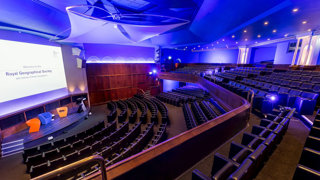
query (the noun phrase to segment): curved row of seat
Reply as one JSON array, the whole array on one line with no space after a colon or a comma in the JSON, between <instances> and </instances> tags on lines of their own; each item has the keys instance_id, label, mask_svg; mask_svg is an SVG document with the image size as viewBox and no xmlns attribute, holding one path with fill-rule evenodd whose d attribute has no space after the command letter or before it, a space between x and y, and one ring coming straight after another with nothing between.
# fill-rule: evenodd
<instances>
[{"instance_id":1,"label":"curved row of seat","mask_svg":"<svg viewBox=\"0 0 320 180\"><path fill-rule=\"evenodd\" d=\"M277 118L266 119L262 119L259 126L253 125L251 133L244 133L242 139L241 144L234 142L231 143L228 158L218 153L214 154L214 160L210 177L209 177L198 170L194 170L192 174L192 179L195 180L223 179L235 180L242 179L252 179L259 171L263 165L264 161L270 156L276 147L281 141L283 136L287 130L289 125L290 119L294 113L294 109L284 118L276 115Z\"/></svg>"},{"instance_id":2,"label":"curved row of seat","mask_svg":"<svg viewBox=\"0 0 320 180\"><path fill-rule=\"evenodd\" d=\"M133 123L137 120L138 108L137 104L132 100L131 99L127 99L126 102L128 105L128 106L131 110L131 114L129 116L129 122L132 123Z\"/></svg>"},{"instance_id":3,"label":"curved row of seat","mask_svg":"<svg viewBox=\"0 0 320 180\"><path fill-rule=\"evenodd\" d=\"M217 114L211 109L207 103L207 101L199 101L199 105L202 110L206 116L208 120L215 119L213 118L217 117Z\"/></svg>"},{"instance_id":4,"label":"curved row of seat","mask_svg":"<svg viewBox=\"0 0 320 180\"><path fill-rule=\"evenodd\" d=\"M261 104L261 97L259 102L254 104L256 108L263 111L267 108L269 112L273 105L279 105L292 107L296 108L297 112L300 114L309 115L313 114L318 99L318 105L320 102L318 98L318 94L320 91L320 80L319 73L306 75L302 74L296 75L295 71L281 72L274 72L270 75L264 76L258 76L253 79L249 79L246 77L243 78L232 71L228 71L227 73L234 73L233 75L238 78L232 78L224 77L225 79L217 81L216 82L221 85L234 90L238 93L234 88L239 89L246 91L250 89L254 90L256 94L260 94L257 96L263 97L263 104ZM278 100L273 100L274 102L270 103L266 97L269 94L278 94ZM219 77L222 74L227 74L225 73L218 74ZM246 96L244 92L243 96Z\"/></svg>"},{"instance_id":5,"label":"curved row of seat","mask_svg":"<svg viewBox=\"0 0 320 180\"><path fill-rule=\"evenodd\" d=\"M303 151L301 155L300 160L297 166L294 176L293 180L308 179L320 179L320 110L318 110L316 117L313 123L313 127L311 129L309 135L306 140Z\"/></svg>"},{"instance_id":6,"label":"curved row of seat","mask_svg":"<svg viewBox=\"0 0 320 180\"><path fill-rule=\"evenodd\" d=\"M142 123L145 124L147 121L147 114L148 108L145 102L144 102L138 98L137 97L134 97L130 99L135 102L140 110L141 112L141 114L139 118Z\"/></svg>"},{"instance_id":7,"label":"curved row of seat","mask_svg":"<svg viewBox=\"0 0 320 180\"><path fill-rule=\"evenodd\" d=\"M184 105L183 103L184 120L185 118L186 125L188 130L193 128L197 126L196 120L195 119L188 104L189 103L185 103Z\"/></svg>"},{"instance_id":8,"label":"curved row of seat","mask_svg":"<svg viewBox=\"0 0 320 180\"><path fill-rule=\"evenodd\" d=\"M120 123L124 122L127 118L128 106L125 101L119 100L120 101L116 101L118 108L120 108L121 111L119 115L118 116L118 120Z\"/></svg>"},{"instance_id":9,"label":"curved row of seat","mask_svg":"<svg viewBox=\"0 0 320 180\"><path fill-rule=\"evenodd\" d=\"M197 121L197 124L200 125L208 121L207 117L206 116L201 109L198 103L199 102L192 102L191 105L192 112L193 112L195 117Z\"/></svg>"},{"instance_id":10,"label":"curved row of seat","mask_svg":"<svg viewBox=\"0 0 320 180\"><path fill-rule=\"evenodd\" d=\"M158 109L156 104L152 101L146 98L141 99L145 102L148 107L149 111L150 109L151 115L151 122L159 123L158 122Z\"/></svg>"},{"instance_id":11,"label":"curved row of seat","mask_svg":"<svg viewBox=\"0 0 320 180\"><path fill-rule=\"evenodd\" d=\"M152 137L153 135L153 130L154 122L149 124L148 124L147 128L139 135L135 138L135 142L130 144L130 146L126 148L123 148L123 150L120 154L116 154L111 160L107 160L106 162L106 166L108 166L120 161L126 158L143 150L143 149L148 143Z\"/></svg>"},{"instance_id":12,"label":"curved row of seat","mask_svg":"<svg viewBox=\"0 0 320 180\"><path fill-rule=\"evenodd\" d=\"M50 159L39 156L33 158L33 163L30 167L30 175L32 178L47 172L79 160L96 153L102 148L108 146L125 135L129 130L128 122L124 124L118 129L107 136L104 136L100 139L95 139L91 136L87 141L83 140L76 141L75 143L66 145L56 149L56 152L52 153Z\"/></svg>"},{"instance_id":13,"label":"curved row of seat","mask_svg":"<svg viewBox=\"0 0 320 180\"><path fill-rule=\"evenodd\" d=\"M151 98L151 102L152 100L156 105L161 114L162 123L167 123L169 121L168 110L165 104L164 104L159 100L156 98Z\"/></svg>"},{"instance_id":14,"label":"curved row of seat","mask_svg":"<svg viewBox=\"0 0 320 180\"><path fill-rule=\"evenodd\" d=\"M109 122L111 122L115 120L117 116L117 103L116 103L112 101L110 102L109 103L108 101L107 106L110 111L110 112L107 116L108 123Z\"/></svg>"},{"instance_id":15,"label":"curved row of seat","mask_svg":"<svg viewBox=\"0 0 320 180\"><path fill-rule=\"evenodd\" d=\"M156 134L153 138L150 144L148 144L148 148L158 144L162 142L166 139L166 131L167 123L162 123L164 124L161 124Z\"/></svg>"},{"instance_id":16,"label":"curved row of seat","mask_svg":"<svg viewBox=\"0 0 320 180\"><path fill-rule=\"evenodd\" d=\"M101 155L104 159L105 157L105 162L106 166L110 165L109 162L113 161L117 157L117 153L122 152L124 148L128 146L131 142L133 142L136 137L140 134L141 130L141 122L140 122L134 126L130 131L124 134L120 137L116 138L116 140L108 144L95 149L91 146L91 150L89 147L87 151L87 156L89 156L94 154ZM56 177L56 179L78 179L82 177L84 178L85 177L99 170L99 166L96 162L92 162L80 168L76 168L69 172Z\"/></svg>"},{"instance_id":17,"label":"curved row of seat","mask_svg":"<svg viewBox=\"0 0 320 180\"><path fill-rule=\"evenodd\" d=\"M107 135L116 130L116 123L111 124L106 127L104 127L104 120L93 127L85 131L79 133L75 135L70 136L66 138L58 140L38 146L23 150L23 160L26 164L32 165L32 163L30 164L30 160L31 162L33 158L31 157L36 156L42 155L45 157L44 153L45 154L49 155L51 151L66 145L75 143L76 142L80 140L86 139L89 136L93 136L95 137L101 135Z\"/></svg>"}]
</instances>

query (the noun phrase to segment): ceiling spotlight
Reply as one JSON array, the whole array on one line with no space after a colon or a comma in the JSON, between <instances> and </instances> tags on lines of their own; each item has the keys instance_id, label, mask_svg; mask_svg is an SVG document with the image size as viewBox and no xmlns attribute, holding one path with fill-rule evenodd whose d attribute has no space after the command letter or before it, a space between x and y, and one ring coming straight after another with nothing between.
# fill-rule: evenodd
<instances>
[{"instance_id":1,"label":"ceiling spotlight","mask_svg":"<svg viewBox=\"0 0 320 180\"><path fill-rule=\"evenodd\" d=\"M311 29L306 30L310 32L313 30Z\"/></svg>"},{"instance_id":2,"label":"ceiling spotlight","mask_svg":"<svg viewBox=\"0 0 320 180\"><path fill-rule=\"evenodd\" d=\"M197 46L200 47L200 45Z\"/></svg>"},{"instance_id":3,"label":"ceiling spotlight","mask_svg":"<svg viewBox=\"0 0 320 180\"><path fill-rule=\"evenodd\" d=\"M307 24L307 21L302 21L302 24Z\"/></svg>"},{"instance_id":4,"label":"ceiling spotlight","mask_svg":"<svg viewBox=\"0 0 320 180\"><path fill-rule=\"evenodd\" d=\"M261 35L259 34L256 36L259 38L261 38Z\"/></svg>"},{"instance_id":5,"label":"ceiling spotlight","mask_svg":"<svg viewBox=\"0 0 320 180\"><path fill-rule=\"evenodd\" d=\"M214 46L212 43L211 46Z\"/></svg>"},{"instance_id":6,"label":"ceiling spotlight","mask_svg":"<svg viewBox=\"0 0 320 180\"><path fill-rule=\"evenodd\" d=\"M235 35L232 35L232 38L235 38Z\"/></svg>"},{"instance_id":7,"label":"ceiling spotlight","mask_svg":"<svg viewBox=\"0 0 320 180\"><path fill-rule=\"evenodd\" d=\"M186 45L185 49L189 48L187 47Z\"/></svg>"},{"instance_id":8,"label":"ceiling spotlight","mask_svg":"<svg viewBox=\"0 0 320 180\"><path fill-rule=\"evenodd\" d=\"M235 43L238 44L238 42Z\"/></svg>"},{"instance_id":9,"label":"ceiling spotlight","mask_svg":"<svg viewBox=\"0 0 320 180\"><path fill-rule=\"evenodd\" d=\"M205 48L208 49L208 47Z\"/></svg>"},{"instance_id":10,"label":"ceiling spotlight","mask_svg":"<svg viewBox=\"0 0 320 180\"><path fill-rule=\"evenodd\" d=\"M242 32L247 33L247 30L246 29Z\"/></svg>"},{"instance_id":11,"label":"ceiling spotlight","mask_svg":"<svg viewBox=\"0 0 320 180\"><path fill-rule=\"evenodd\" d=\"M287 34L283 35L286 37L289 35Z\"/></svg>"},{"instance_id":12,"label":"ceiling spotlight","mask_svg":"<svg viewBox=\"0 0 320 180\"><path fill-rule=\"evenodd\" d=\"M248 41L247 37L245 40L246 41Z\"/></svg>"},{"instance_id":13,"label":"ceiling spotlight","mask_svg":"<svg viewBox=\"0 0 320 180\"><path fill-rule=\"evenodd\" d=\"M216 43L219 44L218 40Z\"/></svg>"},{"instance_id":14,"label":"ceiling spotlight","mask_svg":"<svg viewBox=\"0 0 320 180\"><path fill-rule=\"evenodd\" d=\"M267 21L265 21L264 24L266 26L270 23Z\"/></svg>"},{"instance_id":15,"label":"ceiling spotlight","mask_svg":"<svg viewBox=\"0 0 320 180\"><path fill-rule=\"evenodd\" d=\"M278 31L275 29L271 32L276 33Z\"/></svg>"},{"instance_id":16,"label":"ceiling spotlight","mask_svg":"<svg viewBox=\"0 0 320 180\"><path fill-rule=\"evenodd\" d=\"M257 44L259 42L256 41L255 43Z\"/></svg>"},{"instance_id":17,"label":"ceiling spotlight","mask_svg":"<svg viewBox=\"0 0 320 180\"><path fill-rule=\"evenodd\" d=\"M294 11L294 13L299 11L299 9L298 8L294 8L292 11L293 13Z\"/></svg>"},{"instance_id":18,"label":"ceiling spotlight","mask_svg":"<svg viewBox=\"0 0 320 180\"><path fill-rule=\"evenodd\" d=\"M222 39L222 41L225 41L225 39Z\"/></svg>"},{"instance_id":19,"label":"ceiling spotlight","mask_svg":"<svg viewBox=\"0 0 320 180\"><path fill-rule=\"evenodd\" d=\"M269 41L270 39L271 38L266 39Z\"/></svg>"}]
</instances>

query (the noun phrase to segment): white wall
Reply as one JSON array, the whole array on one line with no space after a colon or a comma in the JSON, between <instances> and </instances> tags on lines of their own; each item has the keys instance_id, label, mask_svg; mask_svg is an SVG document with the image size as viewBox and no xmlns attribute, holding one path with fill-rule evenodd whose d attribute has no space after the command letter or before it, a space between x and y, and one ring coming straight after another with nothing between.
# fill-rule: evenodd
<instances>
[{"instance_id":1,"label":"white wall","mask_svg":"<svg viewBox=\"0 0 320 180\"><path fill-rule=\"evenodd\" d=\"M77 56L72 55L72 47L68 45L61 45L62 49L62 53L63 57L65 70L67 83L69 94L73 94L86 93L88 92L87 78L86 73L86 69L84 68L77 68L77 59L76 61Z\"/></svg>"}]
</instances>

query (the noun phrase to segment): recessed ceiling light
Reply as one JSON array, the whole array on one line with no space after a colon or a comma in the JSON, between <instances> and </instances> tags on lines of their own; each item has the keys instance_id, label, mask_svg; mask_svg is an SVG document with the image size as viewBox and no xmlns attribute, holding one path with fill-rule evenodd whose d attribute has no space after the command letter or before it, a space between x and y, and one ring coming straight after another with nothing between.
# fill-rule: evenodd
<instances>
[{"instance_id":1,"label":"recessed ceiling light","mask_svg":"<svg viewBox=\"0 0 320 180\"><path fill-rule=\"evenodd\" d=\"M238 44L238 42L235 43Z\"/></svg>"},{"instance_id":2,"label":"recessed ceiling light","mask_svg":"<svg viewBox=\"0 0 320 180\"><path fill-rule=\"evenodd\" d=\"M302 24L307 24L307 21L302 21Z\"/></svg>"},{"instance_id":3,"label":"recessed ceiling light","mask_svg":"<svg viewBox=\"0 0 320 180\"><path fill-rule=\"evenodd\" d=\"M235 38L235 35L232 35L232 38Z\"/></svg>"},{"instance_id":4,"label":"recessed ceiling light","mask_svg":"<svg viewBox=\"0 0 320 180\"><path fill-rule=\"evenodd\" d=\"M187 49L189 47L186 46L185 48Z\"/></svg>"},{"instance_id":5,"label":"recessed ceiling light","mask_svg":"<svg viewBox=\"0 0 320 180\"><path fill-rule=\"evenodd\" d=\"M207 49L209 48L207 47L206 47Z\"/></svg>"},{"instance_id":6,"label":"recessed ceiling light","mask_svg":"<svg viewBox=\"0 0 320 180\"><path fill-rule=\"evenodd\" d=\"M289 35L287 34L283 35L286 37Z\"/></svg>"},{"instance_id":7,"label":"recessed ceiling light","mask_svg":"<svg viewBox=\"0 0 320 180\"><path fill-rule=\"evenodd\" d=\"M245 40L246 41L248 41L247 37Z\"/></svg>"},{"instance_id":8,"label":"recessed ceiling light","mask_svg":"<svg viewBox=\"0 0 320 180\"><path fill-rule=\"evenodd\" d=\"M200 45L197 46L200 47Z\"/></svg>"},{"instance_id":9,"label":"recessed ceiling light","mask_svg":"<svg viewBox=\"0 0 320 180\"><path fill-rule=\"evenodd\" d=\"M213 44L210 45L213 46Z\"/></svg>"},{"instance_id":10,"label":"recessed ceiling light","mask_svg":"<svg viewBox=\"0 0 320 180\"><path fill-rule=\"evenodd\" d=\"M306 30L309 31L309 32L313 30L311 29Z\"/></svg>"},{"instance_id":11,"label":"recessed ceiling light","mask_svg":"<svg viewBox=\"0 0 320 180\"><path fill-rule=\"evenodd\" d=\"M246 29L242 32L247 33L247 30Z\"/></svg>"},{"instance_id":12,"label":"recessed ceiling light","mask_svg":"<svg viewBox=\"0 0 320 180\"><path fill-rule=\"evenodd\" d=\"M222 41L225 41L225 39L222 39Z\"/></svg>"},{"instance_id":13,"label":"recessed ceiling light","mask_svg":"<svg viewBox=\"0 0 320 180\"><path fill-rule=\"evenodd\" d=\"M270 23L267 21L265 21L264 24L266 26Z\"/></svg>"},{"instance_id":14,"label":"recessed ceiling light","mask_svg":"<svg viewBox=\"0 0 320 180\"><path fill-rule=\"evenodd\" d=\"M299 9L298 8L294 8L292 11L293 13L294 11L294 13L299 11Z\"/></svg>"},{"instance_id":15,"label":"recessed ceiling light","mask_svg":"<svg viewBox=\"0 0 320 180\"><path fill-rule=\"evenodd\" d=\"M278 31L275 29L271 32L276 33Z\"/></svg>"},{"instance_id":16,"label":"recessed ceiling light","mask_svg":"<svg viewBox=\"0 0 320 180\"><path fill-rule=\"evenodd\" d=\"M259 38L261 38L261 35L259 34L256 36Z\"/></svg>"},{"instance_id":17,"label":"recessed ceiling light","mask_svg":"<svg viewBox=\"0 0 320 180\"><path fill-rule=\"evenodd\" d=\"M266 39L269 41L270 39L271 38Z\"/></svg>"},{"instance_id":18,"label":"recessed ceiling light","mask_svg":"<svg viewBox=\"0 0 320 180\"><path fill-rule=\"evenodd\" d=\"M216 43L219 44L218 40Z\"/></svg>"},{"instance_id":19,"label":"recessed ceiling light","mask_svg":"<svg viewBox=\"0 0 320 180\"><path fill-rule=\"evenodd\" d=\"M254 43L259 43L257 41Z\"/></svg>"}]
</instances>

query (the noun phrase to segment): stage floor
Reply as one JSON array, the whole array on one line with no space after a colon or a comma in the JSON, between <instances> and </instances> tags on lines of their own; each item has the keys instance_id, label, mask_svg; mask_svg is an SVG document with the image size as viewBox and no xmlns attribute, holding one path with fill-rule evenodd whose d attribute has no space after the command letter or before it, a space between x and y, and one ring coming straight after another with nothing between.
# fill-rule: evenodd
<instances>
[{"instance_id":1,"label":"stage floor","mask_svg":"<svg viewBox=\"0 0 320 180\"><path fill-rule=\"evenodd\" d=\"M7 137L3 139L3 144L23 139L24 147L26 148L40 144L41 144L47 141L49 136L53 136L55 138L54 139L68 129L77 123L83 120L88 114L88 112L77 113L75 110L71 110L67 117L63 118L58 117L56 116L53 121L45 125L41 125L40 130L39 132L29 133L29 128Z\"/></svg>"}]
</instances>

